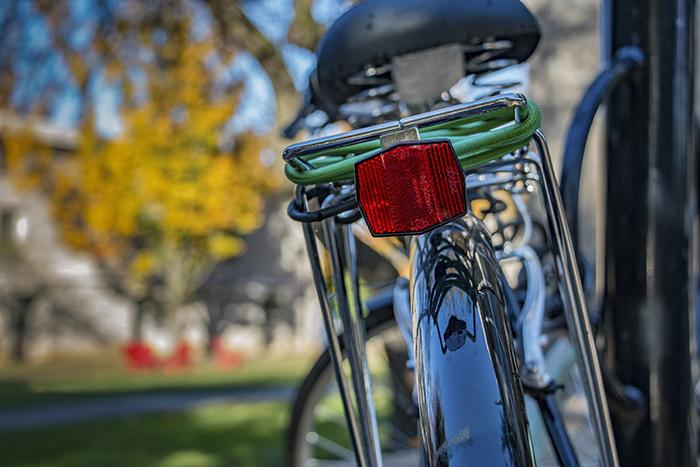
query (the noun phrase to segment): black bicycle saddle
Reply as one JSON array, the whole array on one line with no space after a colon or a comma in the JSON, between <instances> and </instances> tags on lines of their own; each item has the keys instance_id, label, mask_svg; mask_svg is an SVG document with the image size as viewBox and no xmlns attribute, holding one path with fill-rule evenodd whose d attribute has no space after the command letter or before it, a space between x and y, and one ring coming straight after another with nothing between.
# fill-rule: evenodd
<instances>
[{"instance_id":1,"label":"black bicycle saddle","mask_svg":"<svg viewBox=\"0 0 700 467\"><path fill-rule=\"evenodd\" d=\"M344 14L331 26L322 39L317 50L317 67L314 92L327 110L336 108L349 97L371 86L347 83L348 78L370 66L378 67L391 62L391 57L449 44L477 45L487 41L506 40L511 41L514 47L499 57L523 62L533 53L539 41L540 29L535 18L520 0L368 0L353 7Z\"/></svg>"}]
</instances>

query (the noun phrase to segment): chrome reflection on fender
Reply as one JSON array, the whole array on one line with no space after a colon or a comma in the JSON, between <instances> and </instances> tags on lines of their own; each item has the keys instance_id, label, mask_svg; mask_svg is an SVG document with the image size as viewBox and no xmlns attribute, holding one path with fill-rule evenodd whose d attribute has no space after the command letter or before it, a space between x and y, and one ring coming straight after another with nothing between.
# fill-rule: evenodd
<instances>
[{"instance_id":1,"label":"chrome reflection on fender","mask_svg":"<svg viewBox=\"0 0 700 467\"><path fill-rule=\"evenodd\" d=\"M513 346L509 331L498 265L487 233L479 220L469 215L423 235L413 238L411 245L411 297L415 342L416 373L422 437L428 464L434 466L474 466L497 465L532 466L534 461L524 410L522 387L518 377Z\"/></svg>"}]
</instances>

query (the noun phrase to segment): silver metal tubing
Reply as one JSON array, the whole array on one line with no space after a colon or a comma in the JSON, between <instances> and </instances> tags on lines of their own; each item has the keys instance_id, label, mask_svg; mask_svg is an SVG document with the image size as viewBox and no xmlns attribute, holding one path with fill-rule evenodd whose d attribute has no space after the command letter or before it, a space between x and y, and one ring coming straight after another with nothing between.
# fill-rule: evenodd
<instances>
[{"instance_id":1,"label":"silver metal tubing","mask_svg":"<svg viewBox=\"0 0 700 467\"><path fill-rule=\"evenodd\" d=\"M387 132L400 130L401 128L399 121L392 121L337 134L309 140L291 145L285 148L283 152L283 159L287 161L294 159L303 155L315 152L368 141L376 139L382 134Z\"/></svg>"},{"instance_id":2,"label":"silver metal tubing","mask_svg":"<svg viewBox=\"0 0 700 467\"><path fill-rule=\"evenodd\" d=\"M467 176L466 181L467 192L470 196L473 193L479 194L481 190L485 188L498 189L504 189L510 192L511 194L516 195L524 191L529 191L527 187L529 182L534 182L536 185L541 183L540 177L536 171L526 172L521 173L515 172L506 173L508 172L498 171L500 172L488 172L484 173L472 172ZM519 182L525 186L518 186Z\"/></svg>"},{"instance_id":3,"label":"silver metal tubing","mask_svg":"<svg viewBox=\"0 0 700 467\"><path fill-rule=\"evenodd\" d=\"M504 187L509 186L521 181L533 180L536 181L536 177L524 177L520 174L516 175L504 173L500 176L494 173L489 173L485 174L477 174L479 175L471 174L467 179L466 184L468 192L488 187Z\"/></svg>"},{"instance_id":4,"label":"silver metal tubing","mask_svg":"<svg viewBox=\"0 0 700 467\"><path fill-rule=\"evenodd\" d=\"M394 314L400 331L407 346L408 358L407 367L413 369L415 364L414 355L413 336L412 331L413 327L410 303L410 289L408 280L400 277L396 280L393 291L393 298Z\"/></svg>"},{"instance_id":5,"label":"silver metal tubing","mask_svg":"<svg viewBox=\"0 0 700 467\"><path fill-rule=\"evenodd\" d=\"M506 93L500 95L486 98L466 103L434 110L416 115L403 118L399 120L402 128L413 126L420 128L437 124L456 120L467 117L481 115L496 110L504 108L521 108L525 106L527 101L524 95L517 93Z\"/></svg>"},{"instance_id":6,"label":"silver metal tubing","mask_svg":"<svg viewBox=\"0 0 700 467\"><path fill-rule=\"evenodd\" d=\"M479 186L483 181L479 179L483 176L501 177L504 181L508 178L514 181L527 180L537 180L539 176L530 170L530 165L535 164L539 166L539 162L530 160L527 154L513 158L504 157L482 165L476 168L467 170L465 174L467 178L467 189Z\"/></svg>"},{"instance_id":7,"label":"silver metal tubing","mask_svg":"<svg viewBox=\"0 0 700 467\"><path fill-rule=\"evenodd\" d=\"M357 417L353 408L344 407L351 412L345 418L353 418L358 426L357 435L360 449L356 451L358 455L358 462L361 467L381 467L381 455L372 394L371 381L365 351L364 330L360 308L351 309L346 288L344 263L337 240L337 229L334 218L330 216L321 223L325 240L331 259L331 274L334 286L338 312L343 326L343 337L345 344L345 349L350 369L353 391L357 408ZM359 297L355 302L355 306L359 306Z\"/></svg>"},{"instance_id":8,"label":"silver metal tubing","mask_svg":"<svg viewBox=\"0 0 700 467\"><path fill-rule=\"evenodd\" d=\"M360 432L356 415L353 408L349 384L342 367L343 357L341 347L335 327L322 270L315 236L312 224L303 222L303 228L305 240L315 286L319 300L324 326L328 341L328 347L343 406L351 441L358 466L364 467L368 465L365 459L364 447L360 440Z\"/></svg>"},{"instance_id":9,"label":"silver metal tubing","mask_svg":"<svg viewBox=\"0 0 700 467\"><path fill-rule=\"evenodd\" d=\"M524 95L516 93L507 93L496 96L486 98L463 104L443 108L400 119L396 121L388 122L330 136L310 140L288 146L283 152L283 159L287 161L297 158L303 155L377 139L383 134L409 127L423 128L424 127L468 117L481 115L496 110L506 108L522 108L528 103Z\"/></svg>"},{"instance_id":10,"label":"silver metal tubing","mask_svg":"<svg viewBox=\"0 0 700 467\"><path fill-rule=\"evenodd\" d=\"M352 301L353 307L348 306L346 314L340 308L349 363L351 368L360 420L361 433L369 454L370 465L382 466L381 448L374 402L371 375L369 371L365 345L366 340L362 306L360 297L359 272L357 261L356 241L351 225L338 226L338 232L342 233L345 255L345 266L349 273ZM336 274L334 266L334 279L338 288L338 278L342 279L344 274ZM335 223L333 217L327 220L329 228Z\"/></svg>"},{"instance_id":11,"label":"silver metal tubing","mask_svg":"<svg viewBox=\"0 0 700 467\"><path fill-rule=\"evenodd\" d=\"M602 463L607 467L615 467L619 465L600 367L575 256L574 250L564 213L553 166L544 135L539 129L533 136L541 159L540 169L543 177L543 193L550 231L549 239L559 276L559 287L565 306L567 325L577 352L578 365L582 375L589 408L602 457Z\"/></svg>"}]
</instances>

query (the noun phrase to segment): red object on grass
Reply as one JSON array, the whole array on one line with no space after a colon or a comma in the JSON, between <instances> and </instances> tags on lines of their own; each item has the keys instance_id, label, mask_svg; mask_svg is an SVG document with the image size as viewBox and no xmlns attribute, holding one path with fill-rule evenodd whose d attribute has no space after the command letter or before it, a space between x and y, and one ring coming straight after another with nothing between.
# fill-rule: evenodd
<instances>
[{"instance_id":1,"label":"red object on grass","mask_svg":"<svg viewBox=\"0 0 700 467\"><path fill-rule=\"evenodd\" d=\"M215 337L212 341L212 348L214 352L216 362L220 367L228 369L238 367L243 363L243 356L237 352L228 350L220 337Z\"/></svg>"},{"instance_id":2,"label":"red object on grass","mask_svg":"<svg viewBox=\"0 0 700 467\"><path fill-rule=\"evenodd\" d=\"M127 366L132 369L151 369L155 368L160 364L150 346L140 341L135 341L124 346L123 351Z\"/></svg>"},{"instance_id":3,"label":"red object on grass","mask_svg":"<svg viewBox=\"0 0 700 467\"><path fill-rule=\"evenodd\" d=\"M179 341L173 353L164 363L165 367L171 369L179 369L188 367L192 365L192 347L185 341Z\"/></svg>"}]
</instances>

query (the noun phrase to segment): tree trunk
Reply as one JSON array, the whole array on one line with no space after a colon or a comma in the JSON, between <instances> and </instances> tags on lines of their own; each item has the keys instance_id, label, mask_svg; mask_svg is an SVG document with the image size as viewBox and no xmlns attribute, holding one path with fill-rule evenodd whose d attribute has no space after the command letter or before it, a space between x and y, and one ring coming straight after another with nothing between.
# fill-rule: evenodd
<instances>
[{"instance_id":1,"label":"tree trunk","mask_svg":"<svg viewBox=\"0 0 700 467\"><path fill-rule=\"evenodd\" d=\"M221 336L223 328L223 323L225 307L226 305L220 301L213 298L206 301L207 314L206 321L206 328L208 341L207 344L207 356L211 358L214 354L215 349L214 348L216 340Z\"/></svg>"},{"instance_id":2,"label":"tree trunk","mask_svg":"<svg viewBox=\"0 0 700 467\"><path fill-rule=\"evenodd\" d=\"M16 363L24 362L26 358L26 346L28 339L29 324L32 305L35 297L31 297L19 298L16 303L16 307L13 308L10 313L11 319L12 343L10 351L11 360Z\"/></svg>"},{"instance_id":3,"label":"tree trunk","mask_svg":"<svg viewBox=\"0 0 700 467\"><path fill-rule=\"evenodd\" d=\"M131 333L131 338L132 342L138 342L142 341L143 337L143 323L146 312L147 299L137 301L132 322Z\"/></svg>"}]
</instances>

